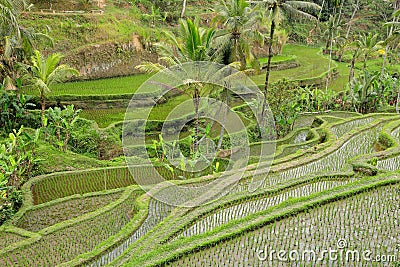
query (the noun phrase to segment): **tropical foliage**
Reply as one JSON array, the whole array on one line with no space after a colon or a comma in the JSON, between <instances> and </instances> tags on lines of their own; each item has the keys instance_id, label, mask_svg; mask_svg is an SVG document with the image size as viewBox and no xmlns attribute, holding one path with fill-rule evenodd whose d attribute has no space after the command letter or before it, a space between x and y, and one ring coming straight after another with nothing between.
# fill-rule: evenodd
<instances>
[{"instance_id":1,"label":"tropical foliage","mask_svg":"<svg viewBox=\"0 0 400 267\"><path fill-rule=\"evenodd\" d=\"M215 33L215 29L206 29L199 26L199 20L192 21L191 19L183 20L182 18L179 22L179 35L177 36L169 32L164 32L165 37L165 41L155 44L155 45L160 56L160 61L165 63L168 66L185 63L185 62L204 61L216 59L217 54L211 50L212 43ZM163 64L147 62L136 67L140 70L147 72L156 72L165 68Z\"/></svg>"},{"instance_id":2,"label":"tropical foliage","mask_svg":"<svg viewBox=\"0 0 400 267\"><path fill-rule=\"evenodd\" d=\"M222 0L215 9L217 15L213 18L215 23L222 26L224 29L218 32L217 43L224 47L223 56L223 63L228 64L235 62L235 61L240 62L241 70L245 69L247 63L253 61L252 48L254 44L263 45L265 37L262 31L262 24L266 23L264 13L258 8L252 8L246 0Z\"/></svg>"},{"instance_id":3,"label":"tropical foliage","mask_svg":"<svg viewBox=\"0 0 400 267\"><path fill-rule=\"evenodd\" d=\"M306 11L314 12L321 9L321 7L315 3L303 1L297 1L275 0L264 0L262 1L251 1L251 3L255 3L263 6L267 10L269 11L271 20L269 39L268 54L268 61L266 69L266 74L264 90L264 94L267 95L269 83L269 79L271 68L271 62L273 55L272 47L273 47L274 36L276 29L284 18L285 14L293 18L302 17L315 20L316 18Z\"/></svg>"},{"instance_id":4,"label":"tropical foliage","mask_svg":"<svg viewBox=\"0 0 400 267\"><path fill-rule=\"evenodd\" d=\"M74 105L70 105L62 109L58 107L48 109L46 115L45 124L50 132L50 136L55 136L55 143L64 153L67 149L68 144L71 137L71 132L75 124L79 118L78 114L82 111L80 109L76 110L74 109Z\"/></svg>"},{"instance_id":5,"label":"tropical foliage","mask_svg":"<svg viewBox=\"0 0 400 267\"><path fill-rule=\"evenodd\" d=\"M49 56L47 58L43 57L39 51L35 51L33 56L31 58L31 65L27 64L23 66L25 74L24 76L24 80L39 92L40 97L41 101L41 108L43 124L44 126L45 104L45 100L46 96L51 90L51 88L54 84L62 82L70 78L74 75L79 75L78 71L64 64L59 65L63 56L57 53Z\"/></svg>"},{"instance_id":6,"label":"tropical foliage","mask_svg":"<svg viewBox=\"0 0 400 267\"><path fill-rule=\"evenodd\" d=\"M54 10L30 13L28 4L21 0L0 0L0 88L0 225L0 259L0 266L233 266L284 265L288 262L267 261L260 254L271 248L300 249L337 247L340 236L348 239L345 249L368 250L387 256L388 262L398 260L400 169L400 128L399 113L400 106L399 47L399 1L322 0L304 1L276 0L213 0L207 1L161 0L108 1L103 14L82 14L80 9L59 14ZM159 91L141 91L139 106L129 113L125 108L132 95L151 74L173 66L198 61L212 61L232 66L249 75L264 95L265 101L244 101L248 94L231 94L229 82L220 87L188 79L176 88L160 87L174 90L160 98ZM110 69L122 66L130 73L141 71L149 73L136 76L65 83L79 73L68 64L83 70L79 79L85 79L88 72L112 74ZM172 121L170 132L180 132L174 141L160 134L171 111L188 99L193 101L194 112ZM197 206L171 205L156 198L161 196L175 203L187 203L199 198L203 200L202 189L216 182L212 192L223 192L223 197ZM265 110L267 102L272 112L270 125L270 140L260 140L262 130L252 109ZM201 114L208 109L211 101L201 101L204 95L222 102L216 121ZM56 47L37 46L38 28L56 37ZM145 145L123 147L122 139L135 139L139 127L145 131ZM240 163L243 174L234 186L226 190L239 172L224 172L233 164ZM249 158L234 143L247 134ZM231 124L236 124L233 114L243 123L240 131L225 133ZM137 183L139 178L154 186L148 195ZM337 263L341 266L371 264L362 260ZM289 264L316 265L311 261L297 259ZM37 11L54 2L37 0ZM145 123L135 120L148 111L152 109ZM177 184L192 194L186 196L175 190ZM79 0L79 5L88 8L91 1ZM142 149L147 155L143 158L134 153ZM162 175L166 181L159 184L156 175ZM136 167L127 166L126 160L138 163ZM202 171L191 172L201 164ZM269 154L261 155L266 145Z\"/></svg>"},{"instance_id":7,"label":"tropical foliage","mask_svg":"<svg viewBox=\"0 0 400 267\"><path fill-rule=\"evenodd\" d=\"M35 151L41 130L37 130L33 133L28 133L22 126L18 131L14 130L0 146L0 223L8 219L11 215L17 211L22 204L22 199L20 190L25 181L30 178L32 170L37 162L35 155Z\"/></svg>"}]
</instances>

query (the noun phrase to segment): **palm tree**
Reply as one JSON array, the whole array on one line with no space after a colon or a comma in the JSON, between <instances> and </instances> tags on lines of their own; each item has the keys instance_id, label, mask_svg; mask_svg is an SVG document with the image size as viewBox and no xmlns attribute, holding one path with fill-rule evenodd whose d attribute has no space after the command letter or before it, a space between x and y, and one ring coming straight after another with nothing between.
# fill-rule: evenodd
<instances>
[{"instance_id":1,"label":"palm tree","mask_svg":"<svg viewBox=\"0 0 400 267\"><path fill-rule=\"evenodd\" d=\"M276 0L261 0L257 1L249 1L252 3L263 5L269 10L271 19L270 31L268 53L268 59L265 82L264 91L265 97L268 91L271 62L273 55L272 49L274 37L274 35L276 28L280 23L284 17L284 14L287 14L293 17L308 18L308 19L317 20L317 18L309 13L309 11L317 11L322 10L320 6L314 3L305 1L298 1Z\"/></svg>"},{"instance_id":2,"label":"palm tree","mask_svg":"<svg viewBox=\"0 0 400 267\"><path fill-rule=\"evenodd\" d=\"M156 43L155 46L160 56L160 60L166 63L169 66L165 66L158 63L146 62L136 67L138 69L145 72L152 73L165 69L166 67L180 64L188 62L212 60L215 55L211 53L211 46L215 33L215 29L204 29L199 26L198 20L193 21L190 19L185 20L181 19L179 22L180 27L178 36L168 32L162 32L165 36L165 41L163 42Z\"/></svg>"},{"instance_id":3,"label":"palm tree","mask_svg":"<svg viewBox=\"0 0 400 267\"><path fill-rule=\"evenodd\" d=\"M350 87L350 93L352 97L354 94L354 87L352 82L354 77L354 73L355 63L357 59L360 55L360 49L362 45L361 44L360 38L359 38L354 41L348 44L347 47L351 50L353 50L352 60L351 61L349 74L349 78L348 82Z\"/></svg>"},{"instance_id":4,"label":"palm tree","mask_svg":"<svg viewBox=\"0 0 400 267\"><path fill-rule=\"evenodd\" d=\"M51 90L52 85L63 82L72 76L80 74L78 71L64 64L60 64L60 62L63 57L62 55L58 53L52 54L45 58L41 55L39 51L34 51L34 55L31 57L31 61L32 65L24 65L26 73L25 72L24 79L26 80L36 89L39 91L41 102L42 126L44 126L45 99L47 92L48 94Z\"/></svg>"},{"instance_id":5,"label":"palm tree","mask_svg":"<svg viewBox=\"0 0 400 267\"><path fill-rule=\"evenodd\" d=\"M327 39L326 43L325 48L323 51L324 54L330 54L332 51L332 47L335 37L337 37L338 33L338 29L340 28L339 14L335 14L337 15L331 15L330 14L329 19L327 22L327 29L324 33L325 36L326 34Z\"/></svg>"},{"instance_id":6,"label":"palm tree","mask_svg":"<svg viewBox=\"0 0 400 267\"><path fill-rule=\"evenodd\" d=\"M375 53L382 48L383 42L378 40L378 34L373 35L372 33L366 34L365 33L358 36L355 41L354 41L347 46L352 50L353 50L353 54L350 66L349 78L350 94L353 95L354 93L354 85L353 81L354 77L354 71L356 60L362 56L363 58L363 65L362 72L364 73L366 69L366 65L368 57Z\"/></svg>"},{"instance_id":7,"label":"palm tree","mask_svg":"<svg viewBox=\"0 0 400 267\"><path fill-rule=\"evenodd\" d=\"M369 33L367 34L362 34L360 37L359 42L361 53L363 57L363 71L365 71L368 57L369 57L375 53L382 48L383 41L379 41L378 36L378 34L375 34Z\"/></svg>"},{"instance_id":8,"label":"palm tree","mask_svg":"<svg viewBox=\"0 0 400 267\"><path fill-rule=\"evenodd\" d=\"M337 30L340 24L341 20L341 14L342 6L344 2L343 0L334 0L330 2L334 5L333 10L333 14L331 14L328 21L327 40L324 52L325 54L332 53L332 45L334 37L337 33Z\"/></svg>"},{"instance_id":9,"label":"palm tree","mask_svg":"<svg viewBox=\"0 0 400 267\"><path fill-rule=\"evenodd\" d=\"M240 62L242 71L246 68L246 58L252 58L251 49L251 43L256 41L263 45L264 35L260 32L259 27L263 18L259 9L250 7L246 0L221 0L220 3L215 10L217 14L213 21L218 25L222 25L225 29L221 33L218 39L223 38L226 44L233 42L231 51L231 55L228 64L234 61Z\"/></svg>"},{"instance_id":10,"label":"palm tree","mask_svg":"<svg viewBox=\"0 0 400 267\"><path fill-rule=\"evenodd\" d=\"M180 23L179 35L177 36L171 33L164 32L167 41L155 44L155 45L161 57L159 58L169 66L178 65L183 63L190 62L214 60L218 53L212 50L212 42L214 37L215 31L214 29L205 29L200 27L198 20L192 21L191 19L183 20L181 18ZM188 81L184 86L184 93L190 94L192 98L195 110L195 133L194 150L197 152L199 131L199 108L201 95L204 85L192 81ZM164 69L168 67L158 63L146 62L136 67L138 69L145 72L154 73Z\"/></svg>"}]
</instances>

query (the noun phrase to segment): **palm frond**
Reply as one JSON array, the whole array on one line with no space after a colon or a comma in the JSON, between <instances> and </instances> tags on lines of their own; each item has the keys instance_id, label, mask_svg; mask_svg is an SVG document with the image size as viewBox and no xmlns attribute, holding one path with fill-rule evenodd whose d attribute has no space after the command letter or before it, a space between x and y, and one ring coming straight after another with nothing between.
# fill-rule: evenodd
<instances>
[{"instance_id":1,"label":"palm frond","mask_svg":"<svg viewBox=\"0 0 400 267\"><path fill-rule=\"evenodd\" d=\"M175 58L167 57L160 57L160 61L165 61L163 62L167 63L168 66L172 66L174 65L181 64L181 62L180 61L176 61L176 59Z\"/></svg>"},{"instance_id":2,"label":"palm frond","mask_svg":"<svg viewBox=\"0 0 400 267\"><path fill-rule=\"evenodd\" d=\"M54 84L64 82L73 76L78 75L79 75L79 73L76 69L72 68L67 65L63 64L56 67L52 72L48 73L47 74L47 84L49 87Z\"/></svg>"},{"instance_id":3,"label":"palm frond","mask_svg":"<svg viewBox=\"0 0 400 267\"><path fill-rule=\"evenodd\" d=\"M166 69L165 67L160 64L156 63L149 62L145 62L145 63L139 65L135 67L137 69L141 71L141 72L150 73L156 73L165 69Z\"/></svg>"},{"instance_id":4,"label":"palm frond","mask_svg":"<svg viewBox=\"0 0 400 267\"><path fill-rule=\"evenodd\" d=\"M175 49L176 47L172 45L165 43L161 42L155 44L157 51L162 58L168 58L172 59L175 63L172 65L177 64L181 63L179 58L180 58L184 57L181 51Z\"/></svg>"},{"instance_id":5,"label":"palm frond","mask_svg":"<svg viewBox=\"0 0 400 267\"><path fill-rule=\"evenodd\" d=\"M237 70L240 70L241 68L241 63L237 61L231 63L227 66L229 66Z\"/></svg>"},{"instance_id":6,"label":"palm frond","mask_svg":"<svg viewBox=\"0 0 400 267\"><path fill-rule=\"evenodd\" d=\"M41 79L37 78L34 78L33 81L33 86L38 89L40 94L42 95L48 92L50 92L50 90L46 83Z\"/></svg>"}]
</instances>

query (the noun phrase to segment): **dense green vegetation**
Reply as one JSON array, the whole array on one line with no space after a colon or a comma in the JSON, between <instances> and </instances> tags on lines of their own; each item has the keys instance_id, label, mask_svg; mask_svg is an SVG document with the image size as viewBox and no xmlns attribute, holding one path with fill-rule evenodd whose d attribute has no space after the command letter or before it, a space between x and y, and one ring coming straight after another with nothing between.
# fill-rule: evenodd
<instances>
[{"instance_id":1,"label":"dense green vegetation","mask_svg":"<svg viewBox=\"0 0 400 267\"><path fill-rule=\"evenodd\" d=\"M120 0L0 0L0 266L285 266L293 264L301 266L327 265L342 266L398 266L400 262L398 217L400 210L400 45L400 1L374 0L297 1L275 0L252 1L242 0L136 0L132 1ZM338 249L341 254L337 259L319 253L328 249ZM323 259L301 258L302 253L315 254ZM277 253L280 249L287 253L282 258ZM358 260L353 258L358 254L365 256Z\"/></svg>"}]
</instances>

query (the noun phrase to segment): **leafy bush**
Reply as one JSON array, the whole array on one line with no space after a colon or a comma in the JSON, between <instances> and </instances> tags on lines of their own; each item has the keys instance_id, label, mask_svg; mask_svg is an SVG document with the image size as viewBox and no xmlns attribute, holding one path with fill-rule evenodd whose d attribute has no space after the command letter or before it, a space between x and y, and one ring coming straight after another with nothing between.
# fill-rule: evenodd
<instances>
[{"instance_id":1,"label":"leafy bush","mask_svg":"<svg viewBox=\"0 0 400 267\"><path fill-rule=\"evenodd\" d=\"M6 193L4 194L5 191L3 191L3 194L0 199L0 224L1 226L4 222L12 217L12 215L16 213L22 205L23 201L23 195L21 190L17 190L13 189ZM0 189L0 193L2 192Z\"/></svg>"},{"instance_id":2,"label":"leafy bush","mask_svg":"<svg viewBox=\"0 0 400 267\"><path fill-rule=\"evenodd\" d=\"M98 157L98 145L100 141L100 136L97 130L92 127L93 123L90 121L83 119L78 119L74 125L71 131L71 137L69 142L69 146L72 151L76 153L83 154L93 157Z\"/></svg>"},{"instance_id":3,"label":"leafy bush","mask_svg":"<svg viewBox=\"0 0 400 267\"><path fill-rule=\"evenodd\" d=\"M52 140L59 148L65 152L67 149L68 144L71 137L71 131L79 117L78 115L81 110L74 110L74 105L70 105L62 109L58 107L53 108L49 108L46 113L46 117L45 124L47 126L47 130L50 132L50 136Z\"/></svg>"},{"instance_id":4,"label":"leafy bush","mask_svg":"<svg viewBox=\"0 0 400 267\"><path fill-rule=\"evenodd\" d=\"M356 112L359 112L364 114L368 113L375 112L381 108L389 105L393 105L397 100L397 98L399 83L398 79L389 75L381 76L379 71L375 72L370 72L366 69L359 77L354 79L351 83L347 93L354 108Z\"/></svg>"},{"instance_id":5,"label":"leafy bush","mask_svg":"<svg viewBox=\"0 0 400 267\"><path fill-rule=\"evenodd\" d=\"M39 130L36 131L35 135L29 135L22 127L18 132L14 130L13 133L9 133L9 137L0 147L0 225L19 209L22 204L22 194L19 190L26 180L30 177L32 169L36 163L35 154L34 152L39 134Z\"/></svg>"},{"instance_id":6,"label":"leafy bush","mask_svg":"<svg viewBox=\"0 0 400 267\"><path fill-rule=\"evenodd\" d=\"M298 95L300 95L298 84L284 79L272 84L272 85L267 94L267 100L270 108L274 116L275 122L276 132L278 136L283 136L287 134L292 128L294 122L297 116L299 109L299 105L296 99Z\"/></svg>"},{"instance_id":7,"label":"leafy bush","mask_svg":"<svg viewBox=\"0 0 400 267\"><path fill-rule=\"evenodd\" d=\"M4 135L11 132L15 129L19 129L23 124L23 122L28 123L30 122L29 117L31 117L31 114L27 112L27 108L36 106L29 101L33 98L28 96L17 94L11 91L0 90L0 127ZM24 126L32 127L36 126L34 122L32 125L26 125Z\"/></svg>"}]
</instances>

